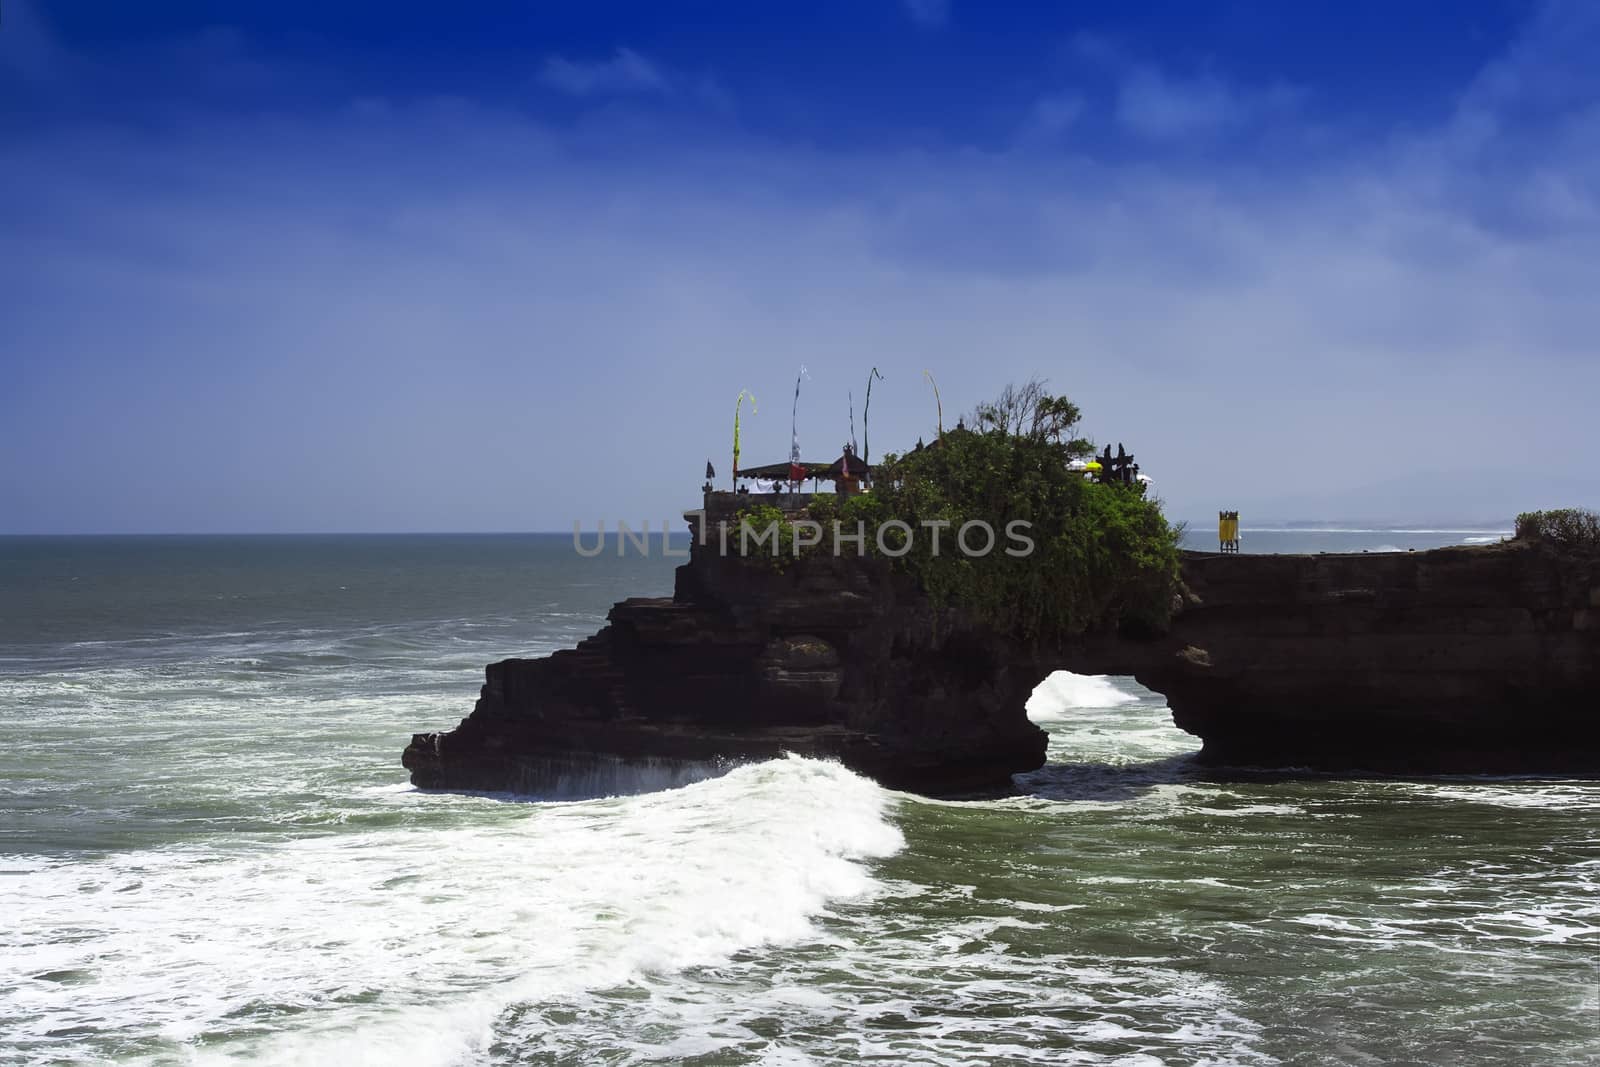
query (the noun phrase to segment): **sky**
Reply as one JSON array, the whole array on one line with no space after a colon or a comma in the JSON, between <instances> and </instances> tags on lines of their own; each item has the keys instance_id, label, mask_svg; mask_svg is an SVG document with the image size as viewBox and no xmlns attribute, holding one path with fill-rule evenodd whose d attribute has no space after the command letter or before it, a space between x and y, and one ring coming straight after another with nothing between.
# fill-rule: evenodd
<instances>
[{"instance_id":1,"label":"sky","mask_svg":"<svg viewBox=\"0 0 1600 1067\"><path fill-rule=\"evenodd\" d=\"M935 377L948 424L1011 382L1040 376L1081 405L1088 435L1132 450L1174 518L1238 508L1244 518L1496 523L1536 506L1600 505L1600 63L1600 6L1592 3L978 3L973 0L859 0L810 4L267 2L0 0L0 533L558 530L671 519L695 504L707 460L727 482L736 394L755 394L743 417L745 466L788 458L794 381L804 365L797 434L806 459L829 460L862 424L865 380L876 365L869 443L875 456L936 436Z\"/></svg>"}]
</instances>

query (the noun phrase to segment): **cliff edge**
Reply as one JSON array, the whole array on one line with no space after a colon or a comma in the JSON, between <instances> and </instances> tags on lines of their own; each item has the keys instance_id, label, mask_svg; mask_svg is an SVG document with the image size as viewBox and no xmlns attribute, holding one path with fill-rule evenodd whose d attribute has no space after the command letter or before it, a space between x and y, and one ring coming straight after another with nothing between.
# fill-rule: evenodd
<instances>
[{"instance_id":1,"label":"cliff edge","mask_svg":"<svg viewBox=\"0 0 1600 1067\"><path fill-rule=\"evenodd\" d=\"M1044 763L1046 737L1023 712L1028 694L1051 670L1130 675L1167 697L1176 725L1204 740L1202 759L1215 763L1425 773L1600 773L1600 557L1529 540L1419 552L1297 556L1184 554L1182 602L1163 634L1090 633L1047 647L1018 647L951 605L935 606L908 577L877 558L804 557L781 570L695 546L670 599L629 599L612 607L607 627L575 647L542 659L492 663L475 710L452 731L416 734L402 759L419 787L554 793L566 787L604 792L626 780L674 784L738 762L793 753L834 758L890 787L941 795L993 787Z\"/></svg>"}]
</instances>

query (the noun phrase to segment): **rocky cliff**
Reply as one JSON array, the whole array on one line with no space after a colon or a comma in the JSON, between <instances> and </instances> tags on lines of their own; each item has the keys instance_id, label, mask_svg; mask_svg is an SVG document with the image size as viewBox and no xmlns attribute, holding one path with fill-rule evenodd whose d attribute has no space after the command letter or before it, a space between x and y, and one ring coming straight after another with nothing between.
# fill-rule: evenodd
<instances>
[{"instance_id":1,"label":"rocky cliff","mask_svg":"<svg viewBox=\"0 0 1600 1067\"><path fill-rule=\"evenodd\" d=\"M1168 697L1176 725L1204 739L1204 758L1221 763L1413 772L1497 773L1600 772L1600 557L1561 551L1545 543L1517 541L1495 545L1454 547L1422 552L1300 556L1190 554L1182 570L1190 596L1172 631L1127 672Z\"/></svg>"},{"instance_id":2,"label":"rocky cliff","mask_svg":"<svg viewBox=\"0 0 1600 1067\"><path fill-rule=\"evenodd\" d=\"M491 665L475 710L452 731L415 735L402 760L419 787L552 792L569 783L604 791L612 776L671 784L735 762L792 753L835 758L891 787L938 794L996 786L1044 762L1045 736L1023 713L1029 692L1052 670L1131 675L1168 698L1176 725L1204 739L1203 758L1218 763L1420 772L1600 771L1600 559L1574 556L1535 542L1410 553L1296 556L1186 554L1183 566L1185 596L1168 632L1159 635L1091 634L1054 648L1018 648L951 607L937 607L880 560L806 558L781 571L696 546L669 599L633 599L615 605L605 628L576 647L539 660L510 659Z\"/></svg>"}]
</instances>

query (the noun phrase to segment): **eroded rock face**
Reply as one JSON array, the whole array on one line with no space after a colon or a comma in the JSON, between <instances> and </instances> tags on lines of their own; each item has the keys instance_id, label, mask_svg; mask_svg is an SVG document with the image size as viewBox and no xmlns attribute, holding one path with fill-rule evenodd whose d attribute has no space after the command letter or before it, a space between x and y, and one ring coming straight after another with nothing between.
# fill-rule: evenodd
<instances>
[{"instance_id":1,"label":"eroded rock face","mask_svg":"<svg viewBox=\"0 0 1600 1067\"><path fill-rule=\"evenodd\" d=\"M782 572L697 551L680 572L672 599L631 599L613 606L607 627L577 647L539 660L507 660L492 665L474 713L450 733L418 735L403 757L415 783L425 787L539 790L542 761L599 756L642 763L725 764L793 753L838 759L892 787L941 793L986 787L1044 762L1045 736L1020 710L1037 679L1015 668L1002 643L952 611L936 611L906 582L875 562L811 559Z\"/></svg>"},{"instance_id":2,"label":"eroded rock face","mask_svg":"<svg viewBox=\"0 0 1600 1067\"><path fill-rule=\"evenodd\" d=\"M872 560L807 559L781 572L698 549L678 572L674 598L624 600L611 610L608 626L576 647L539 660L509 659L490 666L476 709L452 732L416 735L402 760L419 787L540 792L600 771L619 783L637 768L642 782L688 780L734 763L792 753L835 758L893 788L947 794L994 787L1044 763L1045 735L1024 716L1026 697L1051 669L1130 675L1167 696L1177 725L1205 740L1203 758L1219 763L1465 773L1600 771L1600 560L1571 557L1540 545L1515 543L1398 554L1279 556L1187 554L1183 563L1187 597L1168 634L1141 640L1104 633L1046 649L1016 648L953 607L935 609L908 580Z\"/></svg>"},{"instance_id":3,"label":"eroded rock face","mask_svg":"<svg viewBox=\"0 0 1600 1067\"><path fill-rule=\"evenodd\" d=\"M1600 559L1560 552L1547 545L1515 542L1404 553L1298 556L1188 556L1183 575L1193 596L1163 644L1182 644L1174 660L1155 660L1129 672L1167 696L1178 726L1205 739L1205 758L1216 762L1409 772L1507 773L1600 773L1600 638L1591 604L1600 588Z\"/></svg>"}]
</instances>

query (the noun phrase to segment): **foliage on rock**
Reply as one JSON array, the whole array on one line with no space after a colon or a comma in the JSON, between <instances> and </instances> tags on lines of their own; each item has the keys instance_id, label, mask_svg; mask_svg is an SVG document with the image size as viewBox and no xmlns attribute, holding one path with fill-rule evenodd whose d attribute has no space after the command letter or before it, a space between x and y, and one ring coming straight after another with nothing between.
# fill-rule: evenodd
<instances>
[{"instance_id":1,"label":"foliage on rock","mask_svg":"<svg viewBox=\"0 0 1600 1067\"><path fill-rule=\"evenodd\" d=\"M951 431L933 446L887 460L878 472L873 495L882 514L909 523L917 533L900 565L915 574L934 600L958 604L1011 636L1028 642L1060 640L1091 629L1162 630L1170 619L1179 573L1178 531L1166 522L1157 501L1147 498L1142 487L1092 483L1067 463L1080 450L1076 441L1042 434L997 431ZM996 530L997 546L986 556L968 557L953 543L962 526L976 519ZM946 523L937 556L925 523ZM1029 546L1006 536L1014 528L1033 543ZM974 531L971 541L981 545L984 535Z\"/></svg>"},{"instance_id":2,"label":"foliage on rock","mask_svg":"<svg viewBox=\"0 0 1600 1067\"><path fill-rule=\"evenodd\" d=\"M973 428L948 431L937 443L902 455L890 454L876 467L872 491L846 498L816 495L803 516L789 516L769 504L748 504L737 516L751 532L738 544L739 524L730 529L730 548L751 560L782 570L799 558L818 553L886 558L898 569L914 576L935 604L958 606L1017 640L1031 643L1056 641L1094 629L1153 634L1167 627L1178 587L1180 530L1169 524L1142 486L1092 483L1069 461L1093 453L1092 445L1076 435L1079 411L1067 398L1052 396L1035 380L977 408ZM755 543L771 526L776 532Z\"/></svg>"},{"instance_id":3,"label":"foliage on rock","mask_svg":"<svg viewBox=\"0 0 1600 1067\"><path fill-rule=\"evenodd\" d=\"M1567 508L1522 513L1518 515L1515 527L1516 539L1545 541L1562 547L1595 551L1600 549L1600 515L1583 508Z\"/></svg>"},{"instance_id":4,"label":"foliage on rock","mask_svg":"<svg viewBox=\"0 0 1600 1067\"><path fill-rule=\"evenodd\" d=\"M1075 436L1082 412L1068 397L1049 394L1047 380L1035 377L1020 385L1010 384L993 400L978 404L970 416L973 428L981 432L997 432L1012 436L1028 436L1049 439L1066 445L1071 456L1086 456L1093 453L1093 445L1086 439Z\"/></svg>"},{"instance_id":5,"label":"foliage on rock","mask_svg":"<svg viewBox=\"0 0 1600 1067\"><path fill-rule=\"evenodd\" d=\"M766 561L775 570L783 570L797 555L795 526L782 510L770 504L757 503L744 505L735 514L727 532L730 552L750 561Z\"/></svg>"}]
</instances>

